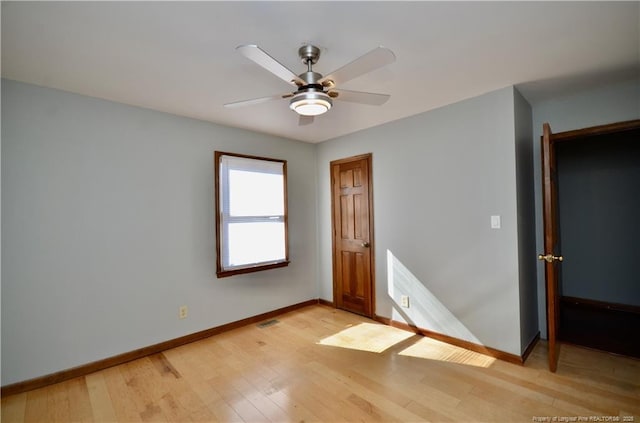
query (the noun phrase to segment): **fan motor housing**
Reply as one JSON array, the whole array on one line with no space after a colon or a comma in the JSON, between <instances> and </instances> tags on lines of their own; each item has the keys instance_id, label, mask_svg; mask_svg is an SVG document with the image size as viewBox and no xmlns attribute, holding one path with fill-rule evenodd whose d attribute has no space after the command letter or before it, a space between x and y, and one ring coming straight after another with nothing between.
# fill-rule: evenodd
<instances>
[{"instance_id":1,"label":"fan motor housing","mask_svg":"<svg viewBox=\"0 0 640 423\"><path fill-rule=\"evenodd\" d=\"M300 73L302 74L298 75L302 80L306 82L307 85L312 85L317 84L317 80L318 81L322 78L322 74L312 71L307 71L309 72Z\"/></svg>"}]
</instances>

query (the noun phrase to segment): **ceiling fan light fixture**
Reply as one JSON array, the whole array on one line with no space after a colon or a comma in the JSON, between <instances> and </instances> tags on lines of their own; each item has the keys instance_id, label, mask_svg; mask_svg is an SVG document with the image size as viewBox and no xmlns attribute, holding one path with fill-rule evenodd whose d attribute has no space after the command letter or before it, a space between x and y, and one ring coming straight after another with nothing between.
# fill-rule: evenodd
<instances>
[{"instance_id":1,"label":"ceiling fan light fixture","mask_svg":"<svg viewBox=\"0 0 640 423\"><path fill-rule=\"evenodd\" d=\"M290 101L290 108L300 115L307 116L316 116L327 112L332 106L332 100L327 93L319 91L311 91L299 93L293 96Z\"/></svg>"}]
</instances>

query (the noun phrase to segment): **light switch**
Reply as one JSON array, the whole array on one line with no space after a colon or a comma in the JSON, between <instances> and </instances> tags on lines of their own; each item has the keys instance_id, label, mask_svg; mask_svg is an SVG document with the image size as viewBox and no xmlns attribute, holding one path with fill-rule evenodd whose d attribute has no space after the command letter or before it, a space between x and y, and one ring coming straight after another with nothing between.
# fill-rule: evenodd
<instances>
[{"instance_id":1,"label":"light switch","mask_svg":"<svg viewBox=\"0 0 640 423\"><path fill-rule=\"evenodd\" d=\"M491 228L494 229L500 229L501 227L501 217L498 215L493 215L495 216L491 216Z\"/></svg>"}]
</instances>

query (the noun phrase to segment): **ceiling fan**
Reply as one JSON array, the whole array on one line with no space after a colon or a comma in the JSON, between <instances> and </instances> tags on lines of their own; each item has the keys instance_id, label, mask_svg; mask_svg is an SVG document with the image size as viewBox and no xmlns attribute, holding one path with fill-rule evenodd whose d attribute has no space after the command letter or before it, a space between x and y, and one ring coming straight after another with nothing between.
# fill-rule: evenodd
<instances>
[{"instance_id":1,"label":"ceiling fan","mask_svg":"<svg viewBox=\"0 0 640 423\"><path fill-rule=\"evenodd\" d=\"M331 109L334 100L344 101L372 105L382 105L389 99L391 95L336 89L335 87L352 79L391 63L395 61L395 54L390 50L383 47L378 47L329 74L325 76L313 71L312 66L316 64L320 56L320 49L312 45L304 45L298 49L298 54L303 64L307 65L307 71L297 75L276 60L256 45L242 45L235 48L243 55L256 63L286 82L296 87L296 91L277 95L229 103L223 106L231 108L258 104L276 100L289 99L289 108L300 115L300 124L312 123L313 117L324 113Z\"/></svg>"}]
</instances>

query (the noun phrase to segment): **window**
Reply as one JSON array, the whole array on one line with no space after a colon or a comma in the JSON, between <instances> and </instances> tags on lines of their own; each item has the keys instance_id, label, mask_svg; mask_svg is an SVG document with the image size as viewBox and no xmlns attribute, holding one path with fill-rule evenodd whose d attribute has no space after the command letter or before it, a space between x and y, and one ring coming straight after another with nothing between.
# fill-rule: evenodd
<instances>
[{"instance_id":1,"label":"window","mask_svg":"<svg viewBox=\"0 0 640 423\"><path fill-rule=\"evenodd\" d=\"M224 277L236 274L253 272L288 265L286 166L286 161L219 152L215 151L215 173L217 265L217 277Z\"/></svg>"}]
</instances>

